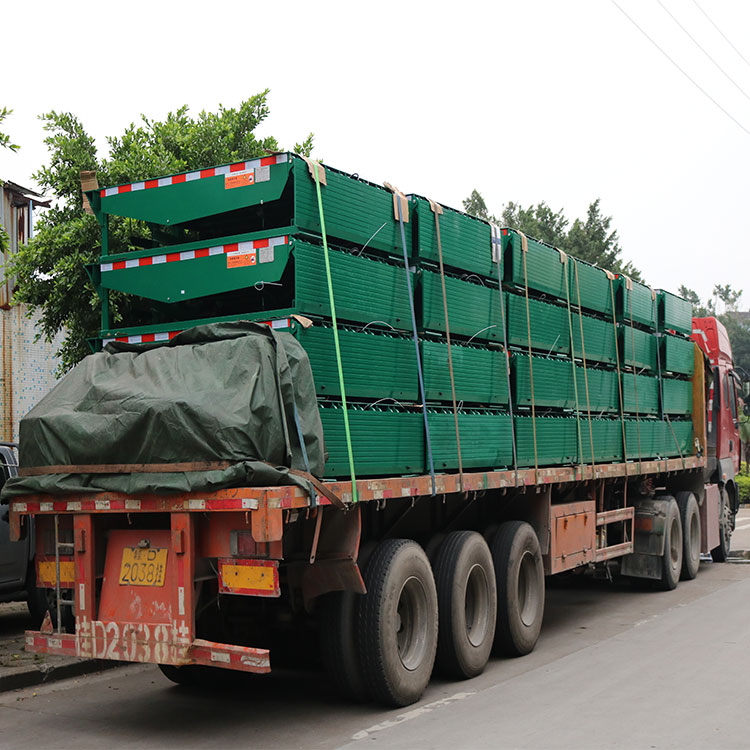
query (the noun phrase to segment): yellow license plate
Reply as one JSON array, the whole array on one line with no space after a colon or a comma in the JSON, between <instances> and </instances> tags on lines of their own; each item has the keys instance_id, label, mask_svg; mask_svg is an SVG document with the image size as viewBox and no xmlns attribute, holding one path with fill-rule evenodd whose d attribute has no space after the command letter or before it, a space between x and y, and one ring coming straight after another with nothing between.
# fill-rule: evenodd
<instances>
[{"instance_id":1,"label":"yellow license plate","mask_svg":"<svg viewBox=\"0 0 750 750\"><path fill-rule=\"evenodd\" d=\"M164 548L152 548L124 547L121 565L119 583L123 585L154 586L163 586L165 581L166 566L168 549Z\"/></svg>"}]
</instances>

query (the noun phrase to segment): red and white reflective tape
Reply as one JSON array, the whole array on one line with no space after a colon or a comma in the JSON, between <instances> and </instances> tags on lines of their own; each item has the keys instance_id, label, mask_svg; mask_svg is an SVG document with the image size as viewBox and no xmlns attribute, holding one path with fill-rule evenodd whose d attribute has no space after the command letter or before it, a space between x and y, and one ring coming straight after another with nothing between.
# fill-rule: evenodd
<instances>
[{"instance_id":1,"label":"red and white reflective tape","mask_svg":"<svg viewBox=\"0 0 750 750\"><path fill-rule=\"evenodd\" d=\"M187 251L169 253L132 259L100 264L100 269L102 273L114 271L161 264L227 254L246 254L283 245L289 244L289 236L280 236L271 238L266 238ZM259 253L261 263L273 261L273 252L266 253Z\"/></svg>"},{"instance_id":2,"label":"red and white reflective tape","mask_svg":"<svg viewBox=\"0 0 750 750\"><path fill-rule=\"evenodd\" d=\"M284 153L243 162L200 170L154 179L101 189L100 194L102 198L115 196L121 194L160 187L169 186L205 178L226 175L239 172L262 170L263 168L287 162L289 154ZM254 182L262 182L270 178L264 173L254 175Z\"/></svg>"},{"instance_id":3,"label":"red and white reflective tape","mask_svg":"<svg viewBox=\"0 0 750 750\"><path fill-rule=\"evenodd\" d=\"M186 329L181 329L174 331L133 335L128 336L107 338L102 340L102 344L105 345L114 341L132 344L151 343L169 341L180 333ZM267 325L274 329L283 329L291 327L291 319L286 318L268 321L252 321L262 325Z\"/></svg>"}]
</instances>

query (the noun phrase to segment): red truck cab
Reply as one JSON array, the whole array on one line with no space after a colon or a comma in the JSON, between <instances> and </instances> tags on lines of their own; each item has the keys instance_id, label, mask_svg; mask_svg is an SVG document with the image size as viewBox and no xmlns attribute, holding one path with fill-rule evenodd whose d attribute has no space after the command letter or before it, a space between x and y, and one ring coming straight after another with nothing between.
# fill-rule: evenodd
<instances>
[{"instance_id":1,"label":"red truck cab","mask_svg":"<svg viewBox=\"0 0 750 750\"><path fill-rule=\"evenodd\" d=\"M707 404L707 438L709 479L725 488L733 515L737 512L739 499L735 479L740 467L740 449L738 392L739 378L733 367L731 344L725 326L714 317L693 318L692 339L708 357L712 373Z\"/></svg>"}]
</instances>

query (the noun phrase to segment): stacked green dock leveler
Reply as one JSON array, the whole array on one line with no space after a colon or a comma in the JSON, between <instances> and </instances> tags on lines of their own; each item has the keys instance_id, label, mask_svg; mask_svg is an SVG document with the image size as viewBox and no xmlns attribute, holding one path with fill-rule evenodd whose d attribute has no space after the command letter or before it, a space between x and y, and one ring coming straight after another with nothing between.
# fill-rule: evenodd
<instances>
[{"instance_id":1,"label":"stacked green dock leveler","mask_svg":"<svg viewBox=\"0 0 750 750\"><path fill-rule=\"evenodd\" d=\"M187 328L207 322L255 320L298 338L310 357L329 455L327 477L369 476L641 460L693 453L691 308L686 301L572 258L548 245L415 196L409 196L287 153L253 160L88 192L87 197L102 227L102 258L89 270L102 299L102 330L95 346L112 340L159 344ZM109 223L125 219L142 221L143 247L113 248ZM126 325L114 325L110 312L110 292L128 296Z\"/></svg>"}]
</instances>

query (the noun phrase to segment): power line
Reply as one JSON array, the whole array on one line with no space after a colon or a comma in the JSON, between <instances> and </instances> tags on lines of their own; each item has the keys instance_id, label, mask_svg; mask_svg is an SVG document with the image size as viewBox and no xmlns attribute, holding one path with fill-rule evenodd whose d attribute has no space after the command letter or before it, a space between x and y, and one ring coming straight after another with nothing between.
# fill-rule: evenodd
<instances>
[{"instance_id":1,"label":"power line","mask_svg":"<svg viewBox=\"0 0 750 750\"><path fill-rule=\"evenodd\" d=\"M690 39L704 54L714 65L749 101L750 97L742 88L720 65L709 53L692 35L680 22L664 4L661 0L657 0L658 3L662 8L679 27Z\"/></svg>"},{"instance_id":2,"label":"power line","mask_svg":"<svg viewBox=\"0 0 750 750\"><path fill-rule=\"evenodd\" d=\"M610 0L623 14L663 55L705 96L719 109L747 134L750 135L750 130L743 125L720 104L704 89L648 34L615 0Z\"/></svg>"},{"instance_id":3,"label":"power line","mask_svg":"<svg viewBox=\"0 0 750 750\"><path fill-rule=\"evenodd\" d=\"M750 67L750 61L748 61L740 51L730 40L710 17L696 0L692 0L696 6L706 18L714 27L716 30L725 40L746 64Z\"/></svg>"}]
</instances>

